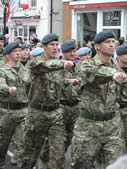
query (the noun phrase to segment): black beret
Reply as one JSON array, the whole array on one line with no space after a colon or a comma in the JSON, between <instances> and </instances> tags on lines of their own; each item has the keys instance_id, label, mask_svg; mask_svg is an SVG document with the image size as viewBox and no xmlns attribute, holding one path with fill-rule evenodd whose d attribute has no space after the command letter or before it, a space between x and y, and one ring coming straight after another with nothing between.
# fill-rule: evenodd
<instances>
[{"instance_id":1,"label":"black beret","mask_svg":"<svg viewBox=\"0 0 127 169\"><path fill-rule=\"evenodd\" d=\"M120 45L116 50L117 55L122 55L127 54L127 45Z\"/></svg>"},{"instance_id":2,"label":"black beret","mask_svg":"<svg viewBox=\"0 0 127 169\"><path fill-rule=\"evenodd\" d=\"M55 33L52 33L45 35L42 40L42 44L47 44L52 41L58 41L58 35L55 34Z\"/></svg>"},{"instance_id":3,"label":"black beret","mask_svg":"<svg viewBox=\"0 0 127 169\"><path fill-rule=\"evenodd\" d=\"M4 48L3 53L4 54L8 54L14 50L12 49L18 48L22 48L20 47L18 42L12 42L10 43Z\"/></svg>"},{"instance_id":4,"label":"black beret","mask_svg":"<svg viewBox=\"0 0 127 169\"><path fill-rule=\"evenodd\" d=\"M95 44L96 43L100 43L109 38L115 38L115 35L113 31L111 30L106 30L101 32L100 32L97 34L96 35L94 39Z\"/></svg>"},{"instance_id":5,"label":"black beret","mask_svg":"<svg viewBox=\"0 0 127 169\"><path fill-rule=\"evenodd\" d=\"M61 49L64 53L65 52L72 50L76 48L74 41L70 40L67 40L62 44Z\"/></svg>"},{"instance_id":6,"label":"black beret","mask_svg":"<svg viewBox=\"0 0 127 169\"><path fill-rule=\"evenodd\" d=\"M4 40L4 36L0 34L0 40Z\"/></svg>"}]
</instances>

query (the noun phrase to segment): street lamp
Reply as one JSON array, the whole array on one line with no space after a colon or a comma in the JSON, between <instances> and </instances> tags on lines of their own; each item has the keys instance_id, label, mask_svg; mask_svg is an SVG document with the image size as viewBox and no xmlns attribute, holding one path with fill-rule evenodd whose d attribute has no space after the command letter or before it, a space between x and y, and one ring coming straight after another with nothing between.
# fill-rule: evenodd
<instances>
[{"instance_id":1,"label":"street lamp","mask_svg":"<svg viewBox=\"0 0 127 169\"><path fill-rule=\"evenodd\" d=\"M5 39L6 29L6 19L7 9L6 5L8 5L10 0L1 0L1 1L4 6L3 19L4 28L3 29L4 43L4 48L6 44L6 37Z\"/></svg>"}]
</instances>

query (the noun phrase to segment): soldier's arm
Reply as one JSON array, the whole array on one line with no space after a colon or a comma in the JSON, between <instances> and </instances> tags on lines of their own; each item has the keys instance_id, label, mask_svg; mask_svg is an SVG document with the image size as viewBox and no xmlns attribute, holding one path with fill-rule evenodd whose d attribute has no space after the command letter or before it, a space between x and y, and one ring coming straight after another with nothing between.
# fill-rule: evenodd
<instances>
[{"instance_id":1,"label":"soldier's arm","mask_svg":"<svg viewBox=\"0 0 127 169\"><path fill-rule=\"evenodd\" d=\"M103 84L109 81L110 80L114 80L112 79L114 74L119 72L120 71L113 68L107 67L102 65L100 66L94 65L93 62L83 62L81 65L81 72L82 82L83 84L88 83L94 83Z\"/></svg>"},{"instance_id":2,"label":"soldier's arm","mask_svg":"<svg viewBox=\"0 0 127 169\"><path fill-rule=\"evenodd\" d=\"M37 63L34 62L29 65L29 68L35 73L45 73L51 71L56 71L65 69L69 69L68 68L73 66L73 62L61 60L53 59L49 60L46 61L44 60Z\"/></svg>"},{"instance_id":3,"label":"soldier's arm","mask_svg":"<svg viewBox=\"0 0 127 169\"><path fill-rule=\"evenodd\" d=\"M6 76L3 70L1 68L0 70L0 97L4 96L8 96L9 94L9 88L11 88L7 85L6 80Z\"/></svg>"}]
</instances>

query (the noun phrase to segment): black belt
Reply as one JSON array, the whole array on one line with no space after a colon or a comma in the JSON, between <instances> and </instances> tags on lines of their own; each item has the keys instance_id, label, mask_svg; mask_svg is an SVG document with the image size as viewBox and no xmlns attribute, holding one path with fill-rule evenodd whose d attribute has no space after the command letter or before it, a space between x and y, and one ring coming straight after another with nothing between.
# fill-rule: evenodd
<instances>
[{"instance_id":1,"label":"black belt","mask_svg":"<svg viewBox=\"0 0 127 169\"><path fill-rule=\"evenodd\" d=\"M123 108L127 108L127 104L121 104L120 106L121 110Z\"/></svg>"},{"instance_id":2,"label":"black belt","mask_svg":"<svg viewBox=\"0 0 127 169\"><path fill-rule=\"evenodd\" d=\"M84 118L96 121L107 121L113 119L115 116L115 112L105 113L106 114L96 113L90 113L83 111L85 112L83 112L79 115Z\"/></svg>"},{"instance_id":3,"label":"black belt","mask_svg":"<svg viewBox=\"0 0 127 169\"><path fill-rule=\"evenodd\" d=\"M56 104L49 104L51 105L46 104L48 105L42 104L33 104L32 103L31 108L37 109L43 111L43 110L46 111L51 111L57 109L59 107L59 103L54 103Z\"/></svg>"},{"instance_id":4,"label":"black belt","mask_svg":"<svg viewBox=\"0 0 127 169\"><path fill-rule=\"evenodd\" d=\"M78 101L71 102L62 100L59 102L63 105L72 106L74 106L78 104Z\"/></svg>"},{"instance_id":5,"label":"black belt","mask_svg":"<svg viewBox=\"0 0 127 169\"><path fill-rule=\"evenodd\" d=\"M28 106L28 103L8 103L0 102L0 108L9 109L13 109L14 110L23 108Z\"/></svg>"}]
</instances>

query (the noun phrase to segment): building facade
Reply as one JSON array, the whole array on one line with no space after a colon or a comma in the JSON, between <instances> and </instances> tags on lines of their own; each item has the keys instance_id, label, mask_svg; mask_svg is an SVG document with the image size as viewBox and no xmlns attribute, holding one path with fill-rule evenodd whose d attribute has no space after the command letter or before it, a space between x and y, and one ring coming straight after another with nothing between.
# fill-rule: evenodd
<instances>
[{"instance_id":1,"label":"building facade","mask_svg":"<svg viewBox=\"0 0 127 169\"><path fill-rule=\"evenodd\" d=\"M22 37L23 41L24 41L28 42L32 34L35 33L38 35L39 39L42 39L44 35L48 33L53 32L57 33L61 38L62 34L62 23L63 17L62 13L63 9L62 2L58 0L24 0L23 4L24 3L29 5L28 9L23 9L22 6L22 0L16 0L18 1L16 7L13 12L13 15L11 12L11 17L7 23L7 31L6 31L9 35L9 40L10 42L15 40L16 37ZM3 31L3 7L1 4L0 13L0 33L4 32Z\"/></svg>"},{"instance_id":2,"label":"building facade","mask_svg":"<svg viewBox=\"0 0 127 169\"><path fill-rule=\"evenodd\" d=\"M70 38L75 39L82 42L88 42L89 40L93 40L95 34L101 31L109 29L113 30L116 35L116 39L123 36L127 41L127 0L96 0L96 3L95 0L63 0L64 6L68 4L69 8L68 8L71 12L71 16L72 16L70 21L71 23L71 31L69 37L68 35L69 40ZM66 18L64 18L64 23L66 23ZM65 33L62 37L66 37Z\"/></svg>"}]
</instances>

